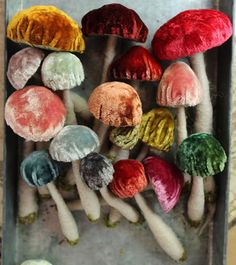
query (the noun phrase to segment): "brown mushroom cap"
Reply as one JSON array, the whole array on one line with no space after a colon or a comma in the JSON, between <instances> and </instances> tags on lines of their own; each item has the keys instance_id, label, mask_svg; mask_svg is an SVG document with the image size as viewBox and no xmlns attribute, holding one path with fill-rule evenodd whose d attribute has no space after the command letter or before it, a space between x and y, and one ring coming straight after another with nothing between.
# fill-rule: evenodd
<instances>
[{"instance_id":1,"label":"brown mushroom cap","mask_svg":"<svg viewBox=\"0 0 236 265\"><path fill-rule=\"evenodd\" d=\"M219 46L225 42L232 34L232 25L228 17L222 12L214 10L201 9L203 10L187 10L178 14L167 22L157 30L152 41L152 48L154 53L159 59L166 60L173 60L192 55L196 53L203 52L211 48Z\"/></svg>"},{"instance_id":2,"label":"brown mushroom cap","mask_svg":"<svg viewBox=\"0 0 236 265\"><path fill-rule=\"evenodd\" d=\"M102 6L101 8L92 10L85 15L82 19L82 30L84 34L88 36L91 35L115 35L126 39L130 39L139 42L145 42L148 34L148 29L141 19L135 11L124 6L120 4L110 4Z\"/></svg>"},{"instance_id":3,"label":"brown mushroom cap","mask_svg":"<svg viewBox=\"0 0 236 265\"><path fill-rule=\"evenodd\" d=\"M141 101L137 93L133 87L125 83L121 82L108 82L102 84L95 88L91 95L88 101L88 106L90 111L96 118L100 120L105 124L111 126L118 127L135 126L141 122L142 112L142 108Z\"/></svg>"},{"instance_id":4,"label":"brown mushroom cap","mask_svg":"<svg viewBox=\"0 0 236 265\"><path fill-rule=\"evenodd\" d=\"M172 107L185 106L194 106L200 103L201 98L202 94L201 84L196 75L193 71L186 63L182 62L177 62L170 65L164 72L157 91L157 102L159 105Z\"/></svg>"},{"instance_id":5,"label":"brown mushroom cap","mask_svg":"<svg viewBox=\"0 0 236 265\"><path fill-rule=\"evenodd\" d=\"M111 65L111 74L113 78L118 79L140 80L145 81L151 81L160 80L162 73L161 67L152 56L149 51L145 48L141 46L133 46L125 53Z\"/></svg>"}]
</instances>

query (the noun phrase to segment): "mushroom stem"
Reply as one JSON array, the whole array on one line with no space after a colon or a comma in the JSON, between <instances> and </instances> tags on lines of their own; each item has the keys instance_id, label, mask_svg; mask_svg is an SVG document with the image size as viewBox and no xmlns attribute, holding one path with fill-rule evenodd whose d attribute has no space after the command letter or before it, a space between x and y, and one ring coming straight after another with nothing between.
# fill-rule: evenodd
<instances>
[{"instance_id":1,"label":"mushroom stem","mask_svg":"<svg viewBox=\"0 0 236 265\"><path fill-rule=\"evenodd\" d=\"M204 179L204 188L206 200L207 202L211 202L211 203L215 201L216 191L216 187L215 183L214 178L213 176L208 176L208 177Z\"/></svg>"},{"instance_id":2,"label":"mushroom stem","mask_svg":"<svg viewBox=\"0 0 236 265\"><path fill-rule=\"evenodd\" d=\"M38 192L41 198L45 199L49 199L51 197L48 189L46 186L42 186L44 187L40 187L36 188L38 189Z\"/></svg>"},{"instance_id":3,"label":"mushroom stem","mask_svg":"<svg viewBox=\"0 0 236 265\"><path fill-rule=\"evenodd\" d=\"M38 205L36 199L36 188L31 187L27 185L25 181L20 177L19 179L18 186L18 211L19 221L23 224L30 224L34 222L36 218L38 210ZM23 158L26 158L34 149L34 142L30 141L24 141L23 148Z\"/></svg>"},{"instance_id":4,"label":"mushroom stem","mask_svg":"<svg viewBox=\"0 0 236 265\"><path fill-rule=\"evenodd\" d=\"M199 176L194 176L193 179L192 187L190 196L188 201L187 210L188 216L190 221L193 226L198 226L202 219L204 212L204 208L205 200L204 193L203 178Z\"/></svg>"},{"instance_id":5,"label":"mushroom stem","mask_svg":"<svg viewBox=\"0 0 236 265\"><path fill-rule=\"evenodd\" d=\"M81 203L89 220L93 222L97 221L100 217L100 206L98 198L96 192L90 189L81 178L80 173L80 162L78 161L73 161L72 164L73 172L78 192L80 197Z\"/></svg>"},{"instance_id":6,"label":"mushroom stem","mask_svg":"<svg viewBox=\"0 0 236 265\"><path fill-rule=\"evenodd\" d=\"M102 187L104 188L100 189L100 192L105 201L112 207L116 209L126 218L131 222L133 223L137 223L139 219L139 215L137 211L131 206L122 200L113 195L108 189L107 187Z\"/></svg>"},{"instance_id":7,"label":"mushroom stem","mask_svg":"<svg viewBox=\"0 0 236 265\"><path fill-rule=\"evenodd\" d=\"M147 204L143 197L142 198L141 194L137 193L134 197L143 214L146 221L155 238L160 246L173 260L178 261L183 261L185 258L185 251L181 243L174 232L157 214L153 212Z\"/></svg>"},{"instance_id":8,"label":"mushroom stem","mask_svg":"<svg viewBox=\"0 0 236 265\"><path fill-rule=\"evenodd\" d=\"M57 207L58 215L59 220L62 231L63 234L71 245L76 245L79 241L79 234L77 226L74 218L72 214L65 203L61 195L58 191L54 183L52 182L51 182L47 184L47 187Z\"/></svg>"},{"instance_id":9,"label":"mushroom stem","mask_svg":"<svg viewBox=\"0 0 236 265\"><path fill-rule=\"evenodd\" d=\"M63 101L65 105L67 112L66 120L65 124L70 125L78 124L77 123L77 121L74 109L74 105L72 100L71 97L70 91L69 89L65 89L64 91L63 89Z\"/></svg>"},{"instance_id":10,"label":"mushroom stem","mask_svg":"<svg viewBox=\"0 0 236 265\"><path fill-rule=\"evenodd\" d=\"M61 177L59 181L60 181L60 187L65 190L70 190L74 187L75 183L76 185L74 176L73 171L73 170L71 167L67 172L65 176L63 178Z\"/></svg>"},{"instance_id":11,"label":"mushroom stem","mask_svg":"<svg viewBox=\"0 0 236 265\"><path fill-rule=\"evenodd\" d=\"M99 151L101 150L104 144L105 140L106 138L107 140L107 137L109 126L108 126L104 124L98 120L95 119L95 123L94 124L93 129L96 133L98 136L100 144Z\"/></svg>"},{"instance_id":12,"label":"mushroom stem","mask_svg":"<svg viewBox=\"0 0 236 265\"><path fill-rule=\"evenodd\" d=\"M180 145L185 138L187 138L188 133L187 132L186 118L185 109L183 106L179 106L181 107L178 107L176 111L177 111L177 141L177 145Z\"/></svg>"},{"instance_id":13,"label":"mushroom stem","mask_svg":"<svg viewBox=\"0 0 236 265\"><path fill-rule=\"evenodd\" d=\"M86 100L82 97L76 93L70 91L71 97L74 107L74 112L79 114L85 121L90 121L92 119L92 115L88 108L88 105Z\"/></svg>"},{"instance_id":14,"label":"mushroom stem","mask_svg":"<svg viewBox=\"0 0 236 265\"><path fill-rule=\"evenodd\" d=\"M120 160L128 159L129 157L130 151L125 149L120 149L120 150L117 155L114 161L114 163Z\"/></svg>"},{"instance_id":15,"label":"mushroom stem","mask_svg":"<svg viewBox=\"0 0 236 265\"><path fill-rule=\"evenodd\" d=\"M190 59L192 67L198 78L201 84L202 88L202 100L200 104L196 106L196 117L194 126L195 130L195 132L210 133L211 135L213 128L213 110L211 101L210 94L209 82L207 77L206 70L203 53L198 53L194 55L190 58Z\"/></svg>"},{"instance_id":16,"label":"mushroom stem","mask_svg":"<svg viewBox=\"0 0 236 265\"><path fill-rule=\"evenodd\" d=\"M83 208L80 200L74 200L67 203L68 208L72 211L81 210L83 210ZM106 206L108 205L106 201L102 198L99 198L100 205L102 206Z\"/></svg>"},{"instance_id":17,"label":"mushroom stem","mask_svg":"<svg viewBox=\"0 0 236 265\"><path fill-rule=\"evenodd\" d=\"M140 152L139 153L139 154L136 159L138 161L142 161L147 155L149 151L149 147L145 144L143 144Z\"/></svg>"},{"instance_id":18,"label":"mushroom stem","mask_svg":"<svg viewBox=\"0 0 236 265\"><path fill-rule=\"evenodd\" d=\"M111 207L110 211L108 215L108 218L106 223L107 227L114 227L119 223L123 216L122 215L118 210L112 207Z\"/></svg>"},{"instance_id":19,"label":"mushroom stem","mask_svg":"<svg viewBox=\"0 0 236 265\"><path fill-rule=\"evenodd\" d=\"M119 152L121 148L114 144L113 144L109 151L108 155L106 156L113 161L116 159L117 155Z\"/></svg>"}]
</instances>

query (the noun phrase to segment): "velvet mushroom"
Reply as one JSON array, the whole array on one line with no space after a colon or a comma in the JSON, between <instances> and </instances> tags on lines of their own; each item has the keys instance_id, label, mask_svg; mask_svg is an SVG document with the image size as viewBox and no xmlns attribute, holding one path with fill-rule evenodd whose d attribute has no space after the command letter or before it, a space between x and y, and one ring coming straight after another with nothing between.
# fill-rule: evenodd
<instances>
[{"instance_id":1,"label":"velvet mushroom","mask_svg":"<svg viewBox=\"0 0 236 265\"><path fill-rule=\"evenodd\" d=\"M57 161L68 162L72 162L73 172L77 188L83 208L87 216L90 221L97 221L100 217L100 206L98 198L95 192L89 188L86 184L82 179L80 173L80 160L86 156L90 153L96 151L99 146L99 141L97 135L89 128L85 126L77 125L68 125L63 128L56 136L52 141L50 145L49 151L53 159Z\"/></svg>"},{"instance_id":2,"label":"velvet mushroom","mask_svg":"<svg viewBox=\"0 0 236 265\"><path fill-rule=\"evenodd\" d=\"M61 195L58 191L53 181L58 177L59 173L59 169L57 163L51 159L47 151L36 151L31 153L28 157L23 160L20 168L22 177L28 185L35 187L39 187L47 185L47 187L51 195L57 206L58 216L61 227L62 232L70 244L74 245L78 243L79 239L79 235L76 223L72 215L63 199Z\"/></svg>"},{"instance_id":3,"label":"velvet mushroom","mask_svg":"<svg viewBox=\"0 0 236 265\"><path fill-rule=\"evenodd\" d=\"M161 207L164 212L168 212L176 205L179 200L180 196L183 186L184 182L184 178L182 173L175 164L166 161L159 157L154 156L150 156L145 158L143 162L144 168L145 168L145 172L149 179L156 194Z\"/></svg>"},{"instance_id":4,"label":"velvet mushroom","mask_svg":"<svg viewBox=\"0 0 236 265\"><path fill-rule=\"evenodd\" d=\"M20 43L24 43L33 46L60 51L71 51L83 53L85 48L85 44L81 30L78 24L70 17L66 13L59 9L53 6L33 6L20 11L9 21L7 28L7 37L13 41Z\"/></svg>"},{"instance_id":5,"label":"velvet mushroom","mask_svg":"<svg viewBox=\"0 0 236 265\"><path fill-rule=\"evenodd\" d=\"M143 115L140 127L139 138L143 142L143 146L137 158L137 160L141 161L145 158L148 153L150 147L155 149L158 151L168 151L172 145L174 141L174 118L172 113L168 109L162 108L156 108L151 110Z\"/></svg>"},{"instance_id":6,"label":"velvet mushroom","mask_svg":"<svg viewBox=\"0 0 236 265\"><path fill-rule=\"evenodd\" d=\"M183 141L177 150L176 159L177 166L185 173L189 174L193 177L193 181L191 193L188 202L188 216L190 220L193 225L197 225L201 222L204 212L204 206L203 208L205 198L204 195L203 183L203 179L216 174L220 172L224 169L227 158L224 150L219 141L209 134L201 133L191 135Z\"/></svg>"},{"instance_id":7,"label":"velvet mushroom","mask_svg":"<svg viewBox=\"0 0 236 265\"><path fill-rule=\"evenodd\" d=\"M114 169L111 161L104 156L100 154L93 152L88 155L81 160L80 167L80 173L82 177L88 186L93 190L99 190L103 198L107 203L107 204L116 209L131 222L137 223L139 219L139 215L137 211L127 203L116 197L108 190L107 185L112 181L113 177Z\"/></svg>"},{"instance_id":8,"label":"velvet mushroom","mask_svg":"<svg viewBox=\"0 0 236 265\"><path fill-rule=\"evenodd\" d=\"M129 198L134 197L143 214L146 221L155 238L161 247L170 257L176 261L182 261L185 257L185 253L184 249L182 245L173 231L157 214L152 211L141 194L140 193L147 185L147 178L146 178L143 165L139 161L133 160L120 160L114 164L115 173L114 174L113 179L109 186L111 190L114 194L120 198Z\"/></svg>"},{"instance_id":9,"label":"velvet mushroom","mask_svg":"<svg viewBox=\"0 0 236 265\"><path fill-rule=\"evenodd\" d=\"M41 63L44 57L44 53L40 50L32 47L28 47L21 50L14 54L10 59L8 64L7 75L8 79L13 87L16 89L20 89L24 88L29 79L34 75L40 66Z\"/></svg>"}]
</instances>

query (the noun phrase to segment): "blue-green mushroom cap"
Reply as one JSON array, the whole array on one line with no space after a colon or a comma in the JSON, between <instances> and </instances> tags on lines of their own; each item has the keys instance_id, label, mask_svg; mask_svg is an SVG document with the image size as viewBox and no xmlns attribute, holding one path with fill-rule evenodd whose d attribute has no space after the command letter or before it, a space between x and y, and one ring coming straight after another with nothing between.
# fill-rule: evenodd
<instances>
[{"instance_id":1,"label":"blue-green mushroom cap","mask_svg":"<svg viewBox=\"0 0 236 265\"><path fill-rule=\"evenodd\" d=\"M179 147L177 151L176 161L177 165L182 171L191 175L192 176L203 176L201 177L211 176L223 171L227 158L224 150L219 141L210 134L202 133L198 133L192 135L184 140Z\"/></svg>"},{"instance_id":2,"label":"blue-green mushroom cap","mask_svg":"<svg viewBox=\"0 0 236 265\"><path fill-rule=\"evenodd\" d=\"M98 190L106 186L112 181L113 177L114 169L112 164L110 160L104 156L95 152L92 152L81 160L80 163L80 173L82 177L88 186L93 190Z\"/></svg>"},{"instance_id":3,"label":"blue-green mushroom cap","mask_svg":"<svg viewBox=\"0 0 236 265\"><path fill-rule=\"evenodd\" d=\"M57 162L52 160L52 159L47 151L43 150L41 151L36 151L32 152L29 156L22 161L20 168L22 178L25 180L28 185L33 186L40 187L45 185L49 183L57 178L59 174L59 170Z\"/></svg>"},{"instance_id":4,"label":"blue-green mushroom cap","mask_svg":"<svg viewBox=\"0 0 236 265\"><path fill-rule=\"evenodd\" d=\"M68 125L63 128L56 136L51 142L49 150L50 154L54 160L59 161L66 162L70 162L82 159L90 153L96 151L100 144L97 134L87 126L77 125Z\"/></svg>"},{"instance_id":5,"label":"blue-green mushroom cap","mask_svg":"<svg viewBox=\"0 0 236 265\"><path fill-rule=\"evenodd\" d=\"M84 73L83 66L79 58L73 54L68 52L53 52L46 57L42 65L41 72L42 78L44 85L54 90L60 90L71 89L77 86L79 86L84 79Z\"/></svg>"}]
</instances>

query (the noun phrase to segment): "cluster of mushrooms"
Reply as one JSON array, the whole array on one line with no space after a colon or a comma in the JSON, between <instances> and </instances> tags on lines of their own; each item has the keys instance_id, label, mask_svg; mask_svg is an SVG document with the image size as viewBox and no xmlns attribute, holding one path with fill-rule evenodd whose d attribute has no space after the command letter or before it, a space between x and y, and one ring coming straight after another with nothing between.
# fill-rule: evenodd
<instances>
[{"instance_id":1,"label":"cluster of mushrooms","mask_svg":"<svg viewBox=\"0 0 236 265\"><path fill-rule=\"evenodd\" d=\"M20 168L21 176L18 187L18 210L20 223L32 223L37 216L38 206L35 193L50 193L56 205L62 232L69 243L73 245L79 242L79 233L76 222L69 208L84 210L89 220L95 222L101 217L101 205L109 205L111 208L107 223L111 226L115 225L122 216L132 223L139 223L140 213L126 198L134 198L160 247L174 260L179 261L186 259L185 249L175 233L148 205L141 192L148 189L154 190L161 207L165 213L169 212L179 200L183 186L187 183L191 184L191 191L187 206L187 216L192 225L197 226L202 222L205 206L204 184L206 194L215 194L214 175L224 170L226 155L220 143L212 135L213 114L208 81L205 69L203 52L224 43L232 34L231 22L225 14L215 10L188 10L180 13L159 28L152 39L152 51L155 57L143 46L132 46L123 55L116 57L116 42L126 40L144 43L147 39L148 29L136 12L119 4L109 4L87 13L82 20L82 28L64 12L53 6L33 6L18 13L12 18L7 27L7 37L12 41L33 46L21 49L10 58L7 73L8 80L16 90L7 99L5 107L5 120L15 133L25 139L22 151L23 158ZM107 36L104 61L99 67L103 69L100 83L92 92L87 102L70 90L83 82L85 78L84 70L78 54L85 52L85 41L83 35L87 37L94 36ZM72 165L63 181L70 186L76 185L79 197L76 201L67 204L55 184L64 162ZM139 93L140 81L159 82L156 94L156 107L143 114L142 102ZM190 136L188 136L185 108L196 106L195 124ZM175 164L162 159L162 153L168 152L176 140ZM78 113L86 120L94 117L93 127L79 124ZM173 61L164 71L156 59ZM130 152L139 144L139 154L131 159ZM175 60L190 57L191 67L185 62ZM33 79L38 79L37 85L30 85ZM156 150L155 155L150 155L151 150ZM42 49L53 50L49 52Z\"/></svg>"}]
</instances>

